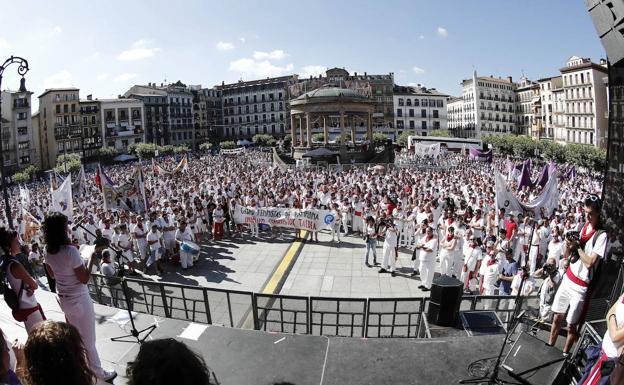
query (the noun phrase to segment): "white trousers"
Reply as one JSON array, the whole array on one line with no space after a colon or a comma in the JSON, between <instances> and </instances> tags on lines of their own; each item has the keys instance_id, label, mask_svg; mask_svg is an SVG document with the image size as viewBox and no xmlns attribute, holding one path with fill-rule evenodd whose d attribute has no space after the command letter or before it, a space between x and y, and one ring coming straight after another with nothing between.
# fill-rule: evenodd
<instances>
[{"instance_id":1,"label":"white trousers","mask_svg":"<svg viewBox=\"0 0 624 385\"><path fill-rule=\"evenodd\" d=\"M383 248L383 261L382 268L383 268L392 272L394 272L396 264L396 260L395 256L396 256L394 247L384 245Z\"/></svg>"},{"instance_id":2,"label":"white trousers","mask_svg":"<svg viewBox=\"0 0 624 385\"><path fill-rule=\"evenodd\" d=\"M446 250L441 250L439 255L440 259L440 272L442 275L446 275L450 276L453 274L454 256L453 254Z\"/></svg>"},{"instance_id":3,"label":"white trousers","mask_svg":"<svg viewBox=\"0 0 624 385\"><path fill-rule=\"evenodd\" d=\"M29 334L33 327L44 320L42 315L40 311L38 310L30 314L24 322L25 328L28 334Z\"/></svg>"},{"instance_id":4,"label":"white trousers","mask_svg":"<svg viewBox=\"0 0 624 385\"><path fill-rule=\"evenodd\" d=\"M96 347L95 315L94 310L93 303L89 295L85 293L86 294L71 298L65 297L60 297L60 306L65 314L67 322L75 327L81 336L87 355L90 367L96 377L101 378L105 376Z\"/></svg>"},{"instance_id":5,"label":"white trousers","mask_svg":"<svg viewBox=\"0 0 624 385\"><path fill-rule=\"evenodd\" d=\"M463 255L461 251L456 250L453 254L453 259L452 276L453 274L456 278L457 277L461 276L461 274L463 266Z\"/></svg>"},{"instance_id":6,"label":"white trousers","mask_svg":"<svg viewBox=\"0 0 624 385\"><path fill-rule=\"evenodd\" d=\"M434 260L429 260L425 261L420 261L419 268L420 273L420 277L422 285L429 289L431 288L433 279L434 277L436 261Z\"/></svg>"},{"instance_id":7,"label":"white trousers","mask_svg":"<svg viewBox=\"0 0 624 385\"><path fill-rule=\"evenodd\" d=\"M192 255L188 253L181 250L180 251L180 263L183 269L194 266L193 265L193 259Z\"/></svg>"}]
</instances>

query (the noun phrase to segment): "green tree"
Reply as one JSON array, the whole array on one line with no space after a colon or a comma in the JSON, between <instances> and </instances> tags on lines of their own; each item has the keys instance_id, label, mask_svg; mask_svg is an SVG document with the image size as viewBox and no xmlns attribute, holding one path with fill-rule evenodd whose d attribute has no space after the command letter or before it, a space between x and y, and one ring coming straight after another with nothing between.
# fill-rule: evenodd
<instances>
[{"instance_id":1,"label":"green tree","mask_svg":"<svg viewBox=\"0 0 624 385\"><path fill-rule=\"evenodd\" d=\"M438 137L454 137L449 130L444 130L439 129L435 130L432 130L430 134L431 136Z\"/></svg>"},{"instance_id":2,"label":"green tree","mask_svg":"<svg viewBox=\"0 0 624 385\"><path fill-rule=\"evenodd\" d=\"M292 144L292 138L291 134L286 134L284 138L284 149L290 148Z\"/></svg>"},{"instance_id":3,"label":"green tree","mask_svg":"<svg viewBox=\"0 0 624 385\"><path fill-rule=\"evenodd\" d=\"M408 131L404 131L398 136L397 140L397 144L404 147L407 146L408 142L408 137L412 134Z\"/></svg>"},{"instance_id":4,"label":"green tree","mask_svg":"<svg viewBox=\"0 0 624 385\"><path fill-rule=\"evenodd\" d=\"M252 142L253 142L258 145L264 147L270 147L275 145L276 141L274 137L270 135L266 134L257 134L252 137Z\"/></svg>"},{"instance_id":5,"label":"green tree","mask_svg":"<svg viewBox=\"0 0 624 385\"><path fill-rule=\"evenodd\" d=\"M374 132L373 135L373 143L385 142L388 138L389 137L385 134L380 132Z\"/></svg>"},{"instance_id":6,"label":"green tree","mask_svg":"<svg viewBox=\"0 0 624 385\"><path fill-rule=\"evenodd\" d=\"M312 141L315 142L324 142L324 134L322 133L316 133L312 135Z\"/></svg>"},{"instance_id":7,"label":"green tree","mask_svg":"<svg viewBox=\"0 0 624 385\"><path fill-rule=\"evenodd\" d=\"M99 149L98 149L97 153L98 159L99 157L100 162L107 163L111 163L115 157L119 154L117 150L113 147L103 147Z\"/></svg>"},{"instance_id":8,"label":"green tree","mask_svg":"<svg viewBox=\"0 0 624 385\"><path fill-rule=\"evenodd\" d=\"M223 149L234 149L237 147L235 142L233 141L224 141L220 143L220 148Z\"/></svg>"},{"instance_id":9,"label":"green tree","mask_svg":"<svg viewBox=\"0 0 624 385\"><path fill-rule=\"evenodd\" d=\"M135 146L134 152L140 159L145 160L149 160L155 157L157 149L158 151L160 147L153 143L140 143Z\"/></svg>"},{"instance_id":10,"label":"green tree","mask_svg":"<svg viewBox=\"0 0 624 385\"><path fill-rule=\"evenodd\" d=\"M81 160L78 154L68 154L66 155L58 155L57 160L56 166L54 170L59 173L65 173L66 170L67 173L76 172L81 169Z\"/></svg>"},{"instance_id":11,"label":"green tree","mask_svg":"<svg viewBox=\"0 0 624 385\"><path fill-rule=\"evenodd\" d=\"M22 171L23 172L18 172L14 174L13 173L12 180L13 182L19 184L24 183L28 183L26 182L30 181L30 176L29 174Z\"/></svg>"},{"instance_id":12,"label":"green tree","mask_svg":"<svg viewBox=\"0 0 624 385\"><path fill-rule=\"evenodd\" d=\"M159 155L172 155L174 152L174 146L172 145L167 145L163 146L159 146L158 149Z\"/></svg>"},{"instance_id":13,"label":"green tree","mask_svg":"<svg viewBox=\"0 0 624 385\"><path fill-rule=\"evenodd\" d=\"M213 146L212 144L208 142L205 142L199 145L199 147L200 151L207 152L211 151L211 150Z\"/></svg>"},{"instance_id":14,"label":"green tree","mask_svg":"<svg viewBox=\"0 0 624 385\"><path fill-rule=\"evenodd\" d=\"M128 145L127 149L127 153L131 155L137 155L137 153L136 151L139 145L143 144L145 143L134 143L129 145Z\"/></svg>"},{"instance_id":15,"label":"green tree","mask_svg":"<svg viewBox=\"0 0 624 385\"><path fill-rule=\"evenodd\" d=\"M189 147L186 145L179 145L173 147L173 152L174 154L187 153L190 151Z\"/></svg>"}]
</instances>

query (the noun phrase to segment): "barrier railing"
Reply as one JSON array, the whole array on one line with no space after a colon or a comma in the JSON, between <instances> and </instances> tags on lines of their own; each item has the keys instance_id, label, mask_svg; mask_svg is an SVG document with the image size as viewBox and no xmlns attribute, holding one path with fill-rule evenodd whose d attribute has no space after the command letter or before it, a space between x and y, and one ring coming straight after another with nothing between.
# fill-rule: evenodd
<instances>
[{"instance_id":1,"label":"barrier railing","mask_svg":"<svg viewBox=\"0 0 624 385\"><path fill-rule=\"evenodd\" d=\"M208 324L216 324L236 328L244 328L274 332L317 335L376 338L421 338L426 335L424 318L429 304L429 298L357 298L315 297L269 294L159 282L128 277L121 280L117 278L108 278L98 274L93 274L88 285L91 297L100 304L163 317ZM494 310L504 322L508 322L513 309L514 299L508 296L467 296L462 299L460 310ZM526 297L523 302L523 309L538 309L538 297Z\"/></svg>"}]
</instances>

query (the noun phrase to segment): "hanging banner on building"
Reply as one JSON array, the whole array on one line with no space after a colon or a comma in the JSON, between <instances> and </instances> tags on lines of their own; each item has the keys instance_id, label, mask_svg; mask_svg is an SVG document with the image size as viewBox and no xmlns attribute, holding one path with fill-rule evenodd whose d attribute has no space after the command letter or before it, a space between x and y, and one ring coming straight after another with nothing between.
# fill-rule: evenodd
<instances>
[{"instance_id":1,"label":"hanging banner on building","mask_svg":"<svg viewBox=\"0 0 624 385\"><path fill-rule=\"evenodd\" d=\"M285 208L266 207L258 208L238 206L234 213L234 219L237 224L248 224L252 223L265 224L271 226L311 231L318 231L332 226L335 220L334 215L328 210L309 210Z\"/></svg>"},{"instance_id":2,"label":"hanging banner on building","mask_svg":"<svg viewBox=\"0 0 624 385\"><path fill-rule=\"evenodd\" d=\"M440 143L430 144L426 144L416 142L413 146L416 156L427 157L434 157L434 158L439 156L441 150Z\"/></svg>"},{"instance_id":3,"label":"hanging banner on building","mask_svg":"<svg viewBox=\"0 0 624 385\"><path fill-rule=\"evenodd\" d=\"M478 150L478 149L471 148L469 151L469 158L472 160L477 160L487 162L492 162L493 158L493 152L491 149L487 151Z\"/></svg>"}]
</instances>

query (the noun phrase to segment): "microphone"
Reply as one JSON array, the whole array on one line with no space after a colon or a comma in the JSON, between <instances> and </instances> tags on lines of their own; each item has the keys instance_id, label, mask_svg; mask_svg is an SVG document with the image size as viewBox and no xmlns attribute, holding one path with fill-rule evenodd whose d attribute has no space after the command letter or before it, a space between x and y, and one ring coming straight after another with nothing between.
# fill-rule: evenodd
<instances>
[{"instance_id":1,"label":"microphone","mask_svg":"<svg viewBox=\"0 0 624 385\"><path fill-rule=\"evenodd\" d=\"M88 219L87 218L86 216L82 216L72 227L72 231L76 231L82 224L84 222Z\"/></svg>"}]
</instances>

